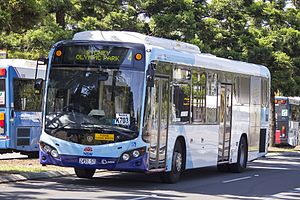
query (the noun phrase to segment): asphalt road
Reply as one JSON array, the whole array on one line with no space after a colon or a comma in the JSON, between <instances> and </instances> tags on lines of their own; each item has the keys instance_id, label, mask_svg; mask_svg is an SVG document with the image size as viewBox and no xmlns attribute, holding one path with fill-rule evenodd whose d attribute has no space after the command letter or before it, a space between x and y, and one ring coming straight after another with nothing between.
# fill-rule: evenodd
<instances>
[{"instance_id":1,"label":"asphalt road","mask_svg":"<svg viewBox=\"0 0 300 200\"><path fill-rule=\"evenodd\" d=\"M127 199L131 200L154 199L211 199L215 200L222 199L235 199L239 200L246 199L255 199L259 200L274 199L300 199L300 153L287 153L280 155L271 155L253 162L248 165L248 169L243 173L219 173L215 167L199 169L185 172L180 182L176 184L166 184L160 183L158 175L152 174L144 174L112 172L98 172L93 179L89 180L76 178L75 176L55 178L47 180L34 180L4 184L0 184L0 199L70 199L74 200L85 199Z\"/></svg>"}]
</instances>

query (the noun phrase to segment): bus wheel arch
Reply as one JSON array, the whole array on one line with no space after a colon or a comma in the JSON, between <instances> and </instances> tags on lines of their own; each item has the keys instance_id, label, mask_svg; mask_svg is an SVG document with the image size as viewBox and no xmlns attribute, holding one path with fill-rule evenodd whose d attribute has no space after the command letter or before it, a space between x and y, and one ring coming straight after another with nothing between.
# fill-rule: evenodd
<instances>
[{"instance_id":1,"label":"bus wheel arch","mask_svg":"<svg viewBox=\"0 0 300 200\"><path fill-rule=\"evenodd\" d=\"M237 173L243 172L246 169L248 160L248 139L246 134L244 133L243 133L240 138L238 150L238 155L237 162L229 165L230 171Z\"/></svg>"},{"instance_id":2,"label":"bus wheel arch","mask_svg":"<svg viewBox=\"0 0 300 200\"><path fill-rule=\"evenodd\" d=\"M176 140L173 151L172 156L171 167L171 171L167 172L162 172L160 175L162 182L167 183L175 183L178 181L179 181L181 175L185 168L186 156L186 147L184 138L181 136L179 136Z\"/></svg>"},{"instance_id":3,"label":"bus wheel arch","mask_svg":"<svg viewBox=\"0 0 300 200\"><path fill-rule=\"evenodd\" d=\"M180 144L182 148L183 152L182 150L183 156L183 164L182 166L184 171L186 168L186 144L185 140L183 136L179 136L176 141L175 144L175 146L177 142L180 142Z\"/></svg>"}]
</instances>

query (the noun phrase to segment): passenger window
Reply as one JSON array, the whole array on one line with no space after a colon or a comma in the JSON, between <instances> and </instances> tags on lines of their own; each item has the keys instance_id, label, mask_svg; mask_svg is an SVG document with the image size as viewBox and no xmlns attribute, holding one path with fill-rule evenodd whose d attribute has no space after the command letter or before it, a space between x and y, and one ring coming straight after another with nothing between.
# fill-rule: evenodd
<instances>
[{"instance_id":1,"label":"passenger window","mask_svg":"<svg viewBox=\"0 0 300 200\"><path fill-rule=\"evenodd\" d=\"M14 106L16 111L26 111L41 112L41 106L42 92L39 94L35 94L33 86L34 82L34 80L22 79L14 79L13 83L14 85Z\"/></svg>"},{"instance_id":2,"label":"passenger window","mask_svg":"<svg viewBox=\"0 0 300 200\"><path fill-rule=\"evenodd\" d=\"M250 90L250 78L248 77L237 77L235 88L236 90L236 99L238 103L243 104L249 104L250 102L249 96Z\"/></svg>"},{"instance_id":3,"label":"passenger window","mask_svg":"<svg viewBox=\"0 0 300 200\"><path fill-rule=\"evenodd\" d=\"M189 122L190 116L190 95L191 91L190 82L190 70L178 68L175 68L173 72L173 82L172 87L173 85L172 116L172 121L175 122Z\"/></svg>"},{"instance_id":4,"label":"passenger window","mask_svg":"<svg viewBox=\"0 0 300 200\"><path fill-rule=\"evenodd\" d=\"M206 121L206 84L207 76L205 72L201 72L195 71L192 74L192 121L195 122L205 123Z\"/></svg>"},{"instance_id":5,"label":"passenger window","mask_svg":"<svg viewBox=\"0 0 300 200\"><path fill-rule=\"evenodd\" d=\"M261 84L261 98L262 106L267 107L268 107L268 95L269 97L268 88L268 81L266 79L262 79Z\"/></svg>"},{"instance_id":6,"label":"passenger window","mask_svg":"<svg viewBox=\"0 0 300 200\"><path fill-rule=\"evenodd\" d=\"M207 76L207 82L206 107L206 115L207 123L216 123L218 119L217 118L217 74L213 73L208 73Z\"/></svg>"}]
</instances>

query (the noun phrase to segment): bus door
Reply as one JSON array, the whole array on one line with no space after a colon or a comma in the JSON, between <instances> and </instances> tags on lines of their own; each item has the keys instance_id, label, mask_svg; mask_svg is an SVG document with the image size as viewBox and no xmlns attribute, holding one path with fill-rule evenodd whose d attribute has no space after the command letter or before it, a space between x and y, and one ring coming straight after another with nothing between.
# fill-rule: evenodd
<instances>
[{"instance_id":1,"label":"bus door","mask_svg":"<svg viewBox=\"0 0 300 200\"><path fill-rule=\"evenodd\" d=\"M169 82L168 78L159 77L155 77L154 83L154 87L148 89L153 90L148 94L148 98L151 98L151 103L147 106L151 106L150 111L150 116L148 122L150 126L148 126L148 131L150 134L150 144L149 169L165 169L166 165L167 135L168 137L168 118L169 96Z\"/></svg>"},{"instance_id":2,"label":"bus door","mask_svg":"<svg viewBox=\"0 0 300 200\"><path fill-rule=\"evenodd\" d=\"M24 152L38 152L39 149L38 146L39 137L41 133L41 94L35 94L33 86L34 80L29 79L13 78L13 94L14 106L11 110L11 129L13 133L14 148L19 151Z\"/></svg>"},{"instance_id":3,"label":"bus door","mask_svg":"<svg viewBox=\"0 0 300 200\"><path fill-rule=\"evenodd\" d=\"M229 161L230 146L231 134L231 129L232 109L232 85L230 84L221 84L221 89L220 110L220 126L219 137L218 158L218 162L220 163Z\"/></svg>"}]
</instances>

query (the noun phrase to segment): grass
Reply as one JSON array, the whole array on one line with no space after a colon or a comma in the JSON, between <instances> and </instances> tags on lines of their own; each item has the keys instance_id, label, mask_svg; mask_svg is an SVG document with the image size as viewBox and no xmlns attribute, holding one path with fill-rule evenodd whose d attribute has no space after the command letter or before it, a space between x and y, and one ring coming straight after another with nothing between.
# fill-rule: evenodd
<instances>
[{"instance_id":1,"label":"grass","mask_svg":"<svg viewBox=\"0 0 300 200\"><path fill-rule=\"evenodd\" d=\"M35 173L51 171L62 171L67 169L65 168L64 168L56 166L43 166L40 164L38 159L14 159L10 160L0 160L0 175L3 174L10 174L29 173Z\"/></svg>"},{"instance_id":2,"label":"grass","mask_svg":"<svg viewBox=\"0 0 300 200\"><path fill-rule=\"evenodd\" d=\"M300 152L300 147L298 146L297 146L293 148L293 147L286 146L283 146L279 147L269 147L268 150L269 153L285 152Z\"/></svg>"}]
</instances>

